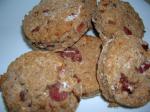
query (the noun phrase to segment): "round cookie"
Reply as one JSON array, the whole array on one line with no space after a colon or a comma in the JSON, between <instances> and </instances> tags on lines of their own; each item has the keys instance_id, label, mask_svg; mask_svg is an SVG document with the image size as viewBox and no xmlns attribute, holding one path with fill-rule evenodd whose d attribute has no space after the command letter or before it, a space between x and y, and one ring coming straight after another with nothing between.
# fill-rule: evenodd
<instances>
[{"instance_id":1,"label":"round cookie","mask_svg":"<svg viewBox=\"0 0 150 112\"><path fill-rule=\"evenodd\" d=\"M51 50L62 49L63 49L72 45L77 41L79 40L82 35L86 32L91 25L91 20L92 14L94 10L96 7L96 0L43 0L31 10L28 15L25 16L23 22L23 30L27 38L31 43L34 46L38 48Z\"/></svg>"},{"instance_id":2,"label":"round cookie","mask_svg":"<svg viewBox=\"0 0 150 112\"><path fill-rule=\"evenodd\" d=\"M111 39L116 32L120 31L125 34L128 35L134 35L135 37L142 38L144 34L144 25L141 19L138 14L131 5L127 2L126 2L119 0L101 0L98 5L98 7L95 14L93 18L93 21L97 31L98 31L101 36L103 40L103 41L107 41L107 40Z\"/></svg>"},{"instance_id":3,"label":"round cookie","mask_svg":"<svg viewBox=\"0 0 150 112\"><path fill-rule=\"evenodd\" d=\"M81 91L81 87L77 80L74 76L73 72L67 66L64 62L62 58L55 53L51 53L46 51L33 51L23 55L10 64L8 68L7 73L5 73L3 77L5 77L1 84L2 93L9 111L14 112L75 112L79 102L79 95Z\"/></svg>"},{"instance_id":4,"label":"round cookie","mask_svg":"<svg viewBox=\"0 0 150 112\"><path fill-rule=\"evenodd\" d=\"M73 69L74 69L77 79L81 82L82 86L82 97L90 97L96 95L98 92L99 94L99 87L98 82L96 77L97 63L101 51L101 47L100 49L102 43L100 39L96 37L88 36L83 36L76 44L69 48L68 48L63 51L59 51L60 55L67 61L68 66L69 66Z\"/></svg>"},{"instance_id":5,"label":"round cookie","mask_svg":"<svg viewBox=\"0 0 150 112\"><path fill-rule=\"evenodd\" d=\"M145 54L147 53L147 52L141 43L141 41L139 38L132 36L122 35L118 34L120 35L115 35L114 39L112 39L105 43L105 44L101 53L99 63L98 61L98 66L97 77L100 84L100 89L101 87L102 94L105 98L107 100L111 103L116 103L124 106L131 107L137 107L142 106L147 103L150 99L150 79L148 76L150 72L149 67L150 69L150 61Z\"/></svg>"}]
</instances>

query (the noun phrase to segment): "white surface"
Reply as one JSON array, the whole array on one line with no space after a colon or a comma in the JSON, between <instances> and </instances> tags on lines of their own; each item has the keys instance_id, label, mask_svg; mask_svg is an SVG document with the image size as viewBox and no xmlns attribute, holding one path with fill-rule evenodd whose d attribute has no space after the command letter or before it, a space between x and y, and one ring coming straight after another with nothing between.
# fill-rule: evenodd
<instances>
[{"instance_id":1,"label":"white surface","mask_svg":"<svg viewBox=\"0 0 150 112\"><path fill-rule=\"evenodd\" d=\"M11 61L15 60L18 57L22 54L26 52L31 50L26 43L23 38L22 32L21 30L21 26L24 15L36 4L40 1L38 0L0 0L0 74L4 74L2 73L6 72L7 68ZM103 100L101 97L97 96L97 97L84 100L81 101L79 106L77 110L77 112L131 112L129 111L136 112L150 112L150 103L148 104L143 107L135 109L129 109L120 107L114 108L109 108L107 107L108 103L104 101ZM140 15L144 22L146 32L144 38L146 40L150 43L150 5L149 5L143 0L125 0L130 2L134 7L137 12L139 12ZM4 104L1 97L0 98L0 112L6 112L5 107L4 109Z\"/></svg>"}]
</instances>

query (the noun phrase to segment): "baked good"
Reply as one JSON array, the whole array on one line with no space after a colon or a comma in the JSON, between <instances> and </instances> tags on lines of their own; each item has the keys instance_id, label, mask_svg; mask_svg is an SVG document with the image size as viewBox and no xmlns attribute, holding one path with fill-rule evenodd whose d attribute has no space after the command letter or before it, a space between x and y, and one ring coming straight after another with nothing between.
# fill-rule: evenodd
<instances>
[{"instance_id":1,"label":"baked good","mask_svg":"<svg viewBox=\"0 0 150 112\"><path fill-rule=\"evenodd\" d=\"M101 42L99 38L88 36L83 36L77 43L70 48L68 48L63 51L52 52L48 51L32 51L23 55L10 64L6 73L0 77L0 82L2 93L9 111L30 112L61 112L59 111L66 112L74 112L78 105L81 96L86 97L93 96L99 92L99 86L96 77L96 66L100 51ZM68 54L72 52L74 54Z\"/></svg>"},{"instance_id":2,"label":"baked good","mask_svg":"<svg viewBox=\"0 0 150 112\"><path fill-rule=\"evenodd\" d=\"M38 48L51 50L62 49L63 49L72 45L77 41L79 40L82 35L86 32L91 25L91 17L94 10L96 6L96 0L43 0L31 10L28 15L25 16L23 22L23 30L26 36L28 41L34 46Z\"/></svg>"},{"instance_id":3,"label":"baked good","mask_svg":"<svg viewBox=\"0 0 150 112\"><path fill-rule=\"evenodd\" d=\"M49 52L45 51L32 51L30 52L25 54L18 58L13 62L9 65L7 72L1 77L5 77L1 84L2 94L8 108L9 112L75 112L76 109L78 105L80 99L79 96L81 91L81 87L80 84L74 76L76 74L73 74L72 70L68 68L66 64L60 56L56 53Z\"/></svg>"},{"instance_id":4,"label":"baked good","mask_svg":"<svg viewBox=\"0 0 150 112\"><path fill-rule=\"evenodd\" d=\"M142 38L144 34L144 25L142 21L142 20L138 14L131 5L127 2L126 2L119 0L101 0L99 3L95 15L94 13L93 21L97 31L98 31L100 36L102 37L103 41L107 41L112 38L115 33L119 31L127 35L134 35L135 37Z\"/></svg>"},{"instance_id":5,"label":"baked good","mask_svg":"<svg viewBox=\"0 0 150 112\"><path fill-rule=\"evenodd\" d=\"M150 69L150 62L146 55L144 54L147 54L147 50L143 46L141 42L142 40L138 38L137 37L119 34L116 34L114 38L105 43L102 50L98 64L98 66L97 77L100 84L100 89L101 87L102 94L106 100L107 100L111 103L115 103L119 104L123 106L132 107L138 107L143 105L147 103L150 99L150 89L149 84L150 86L150 80L148 76L150 72L149 67Z\"/></svg>"},{"instance_id":6,"label":"baked good","mask_svg":"<svg viewBox=\"0 0 150 112\"><path fill-rule=\"evenodd\" d=\"M84 35L78 42L71 47L69 48L67 48L63 51L59 51L58 53L64 58L67 63L67 65L71 67L71 69L73 69L75 73L74 73L78 79L80 83L81 81L82 87L82 97L90 97L95 96L98 92L99 94L99 87L96 76L97 64L98 59L101 51L101 47L102 43L100 39L96 37L88 36Z\"/></svg>"}]
</instances>

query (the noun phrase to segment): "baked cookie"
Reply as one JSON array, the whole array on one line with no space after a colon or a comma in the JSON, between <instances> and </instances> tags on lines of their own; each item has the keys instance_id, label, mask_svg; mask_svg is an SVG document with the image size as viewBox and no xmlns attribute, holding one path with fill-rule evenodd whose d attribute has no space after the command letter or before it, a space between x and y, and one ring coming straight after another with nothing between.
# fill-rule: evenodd
<instances>
[{"instance_id":1,"label":"baked cookie","mask_svg":"<svg viewBox=\"0 0 150 112\"><path fill-rule=\"evenodd\" d=\"M59 51L58 53L63 57L69 66L75 71L76 77L77 77L79 82L81 82L82 86L82 97L90 97L96 95L98 92L99 94L99 87L96 76L97 63L99 55L101 51L101 49L100 47L102 43L100 39L96 37L87 36L83 36L76 44L69 48L67 48L63 51Z\"/></svg>"},{"instance_id":2,"label":"baked cookie","mask_svg":"<svg viewBox=\"0 0 150 112\"><path fill-rule=\"evenodd\" d=\"M64 62L62 58L56 53L52 53L45 51L33 51L28 53L27 53L18 58L13 62L12 62L8 68L7 73L4 74L3 79L4 79L1 84L2 93L5 101L8 108L9 112L75 112L79 102L79 95L82 89L79 82L78 81L75 77L75 74L73 74L72 70L70 70Z\"/></svg>"},{"instance_id":3,"label":"baked cookie","mask_svg":"<svg viewBox=\"0 0 150 112\"><path fill-rule=\"evenodd\" d=\"M59 49L63 49L72 45L77 41L78 41L83 34L88 30L89 26L91 26L91 20L92 14L94 10L96 7L96 0L43 0L31 10L28 15L25 16L23 22L23 30L27 38L31 43L34 46L38 48L52 50Z\"/></svg>"},{"instance_id":4,"label":"baked cookie","mask_svg":"<svg viewBox=\"0 0 150 112\"><path fill-rule=\"evenodd\" d=\"M146 57L148 56L144 54L148 53L141 43L141 41L138 37L117 34L114 38L105 43L102 50L98 64L98 66L97 77L100 84L100 89L101 87L102 94L105 98L107 100L111 103L116 103L124 106L131 107L138 107L143 105L147 103L150 99L150 78L147 77L150 73L150 60Z\"/></svg>"},{"instance_id":5,"label":"baked cookie","mask_svg":"<svg viewBox=\"0 0 150 112\"><path fill-rule=\"evenodd\" d=\"M131 5L127 2L122 1L118 0L101 0L98 5L98 7L95 14L94 13L93 21L97 31L98 31L101 36L104 42L112 38L114 34L115 33L119 31L126 34L127 35L134 35L135 37L142 38L144 34L144 25L141 19L138 14Z\"/></svg>"}]
</instances>

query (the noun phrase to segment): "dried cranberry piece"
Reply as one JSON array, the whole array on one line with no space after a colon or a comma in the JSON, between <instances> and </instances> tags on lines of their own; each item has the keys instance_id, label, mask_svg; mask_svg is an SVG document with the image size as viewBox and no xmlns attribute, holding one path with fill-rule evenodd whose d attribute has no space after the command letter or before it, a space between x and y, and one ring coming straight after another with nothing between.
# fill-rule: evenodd
<instances>
[{"instance_id":1,"label":"dried cranberry piece","mask_svg":"<svg viewBox=\"0 0 150 112\"><path fill-rule=\"evenodd\" d=\"M125 33L125 34L130 35L132 35L132 32L125 26L124 25L123 29Z\"/></svg>"},{"instance_id":2,"label":"dried cranberry piece","mask_svg":"<svg viewBox=\"0 0 150 112\"><path fill-rule=\"evenodd\" d=\"M31 31L32 33L37 32L40 30L40 27L38 26L36 27Z\"/></svg>"},{"instance_id":3,"label":"dried cranberry piece","mask_svg":"<svg viewBox=\"0 0 150 112\"><path fill-rule=\"evenodd\" d=\"M150 61L148 61L144 62L143 64L141 64L139 68L136 69L141 73L143 73L150 68Z\"/></svg>"},{"instance_id":4,"label":"dried cranberry piece","mask_svg":"<svg viewBox=\"0 0 150 112\"><path fill-rule=\"evenodd\" d=\"M76 48L69 47L71 48L67 48L63 51L59 51L56 53L60 53L60 56L64 58L71 58L72 61L76 61L81 62L82 61L82 57L80 51Z\"/></svg>"},{"instance_id":5,"label":"dried cranberry piece","mask_svg":"<svg viewBox=\"0 0 150 112\"><path fill-rule=\"evenodd\" d=\"M27 91L26 90L22 90L19 95L20 95L20 99L23 103L26 99Z\"/></svg>"},{"instance_id":6,"label":"dried cranberry piece","mask_svg":"<svg viewBox=\"0 0 150 112\"><path fill-rule=\"evenodd\" d=\"M79 84L81 82L81 80L76 74L73 76L77 81Z\"/></svg>"},{"instance_id":7,"label":"dried cranberry piece","mask_svg":"<svg viewBox=\"0 0 150 112\"><path fill-rule=\"evenodd\" d=\"M49 94L51 98L52 99L56 101L61 101L65 100L68 96L68 93L64 91L61 91L60 89L62 85L60 83L56 83L52 85L51 85L47 88L49 88Z\"/></svg>"},{"instance_id":8,"label":"dried cranberry piece","mask_svg":"<svg viewBox=\"0 0 150 112\"><path fill-rule=\"evenodd\" d=\"M148 43L147 42L143 42L142 45L142 46L145 51L148 51L149 47Z\"/></svg>"},{"instance_id":9,"label":"dried cranberry piece","mask_svg":"<svg viewBox=\"0 0 150 112\"><path fill-rule=\"evenodd\" d=\"M125 91L129 93L130 94L132 94L133 90L133 84L127 80L129 79L124 75L126 74L121 73L120 83L122 84L122 89L121 87L122 91Z\"/></svg>"},{"instance_id":10,"label":"dried cranberry piece","mask_svg":"<svg viewBox=\"0 0 150 112\"><path fill-rule=\"evenodd\" d=\"M82 22L77 28L78 29L76 29L78 33L81 33L84 29L86 27L85 23Z\"/></svg>"}]
</instances>

